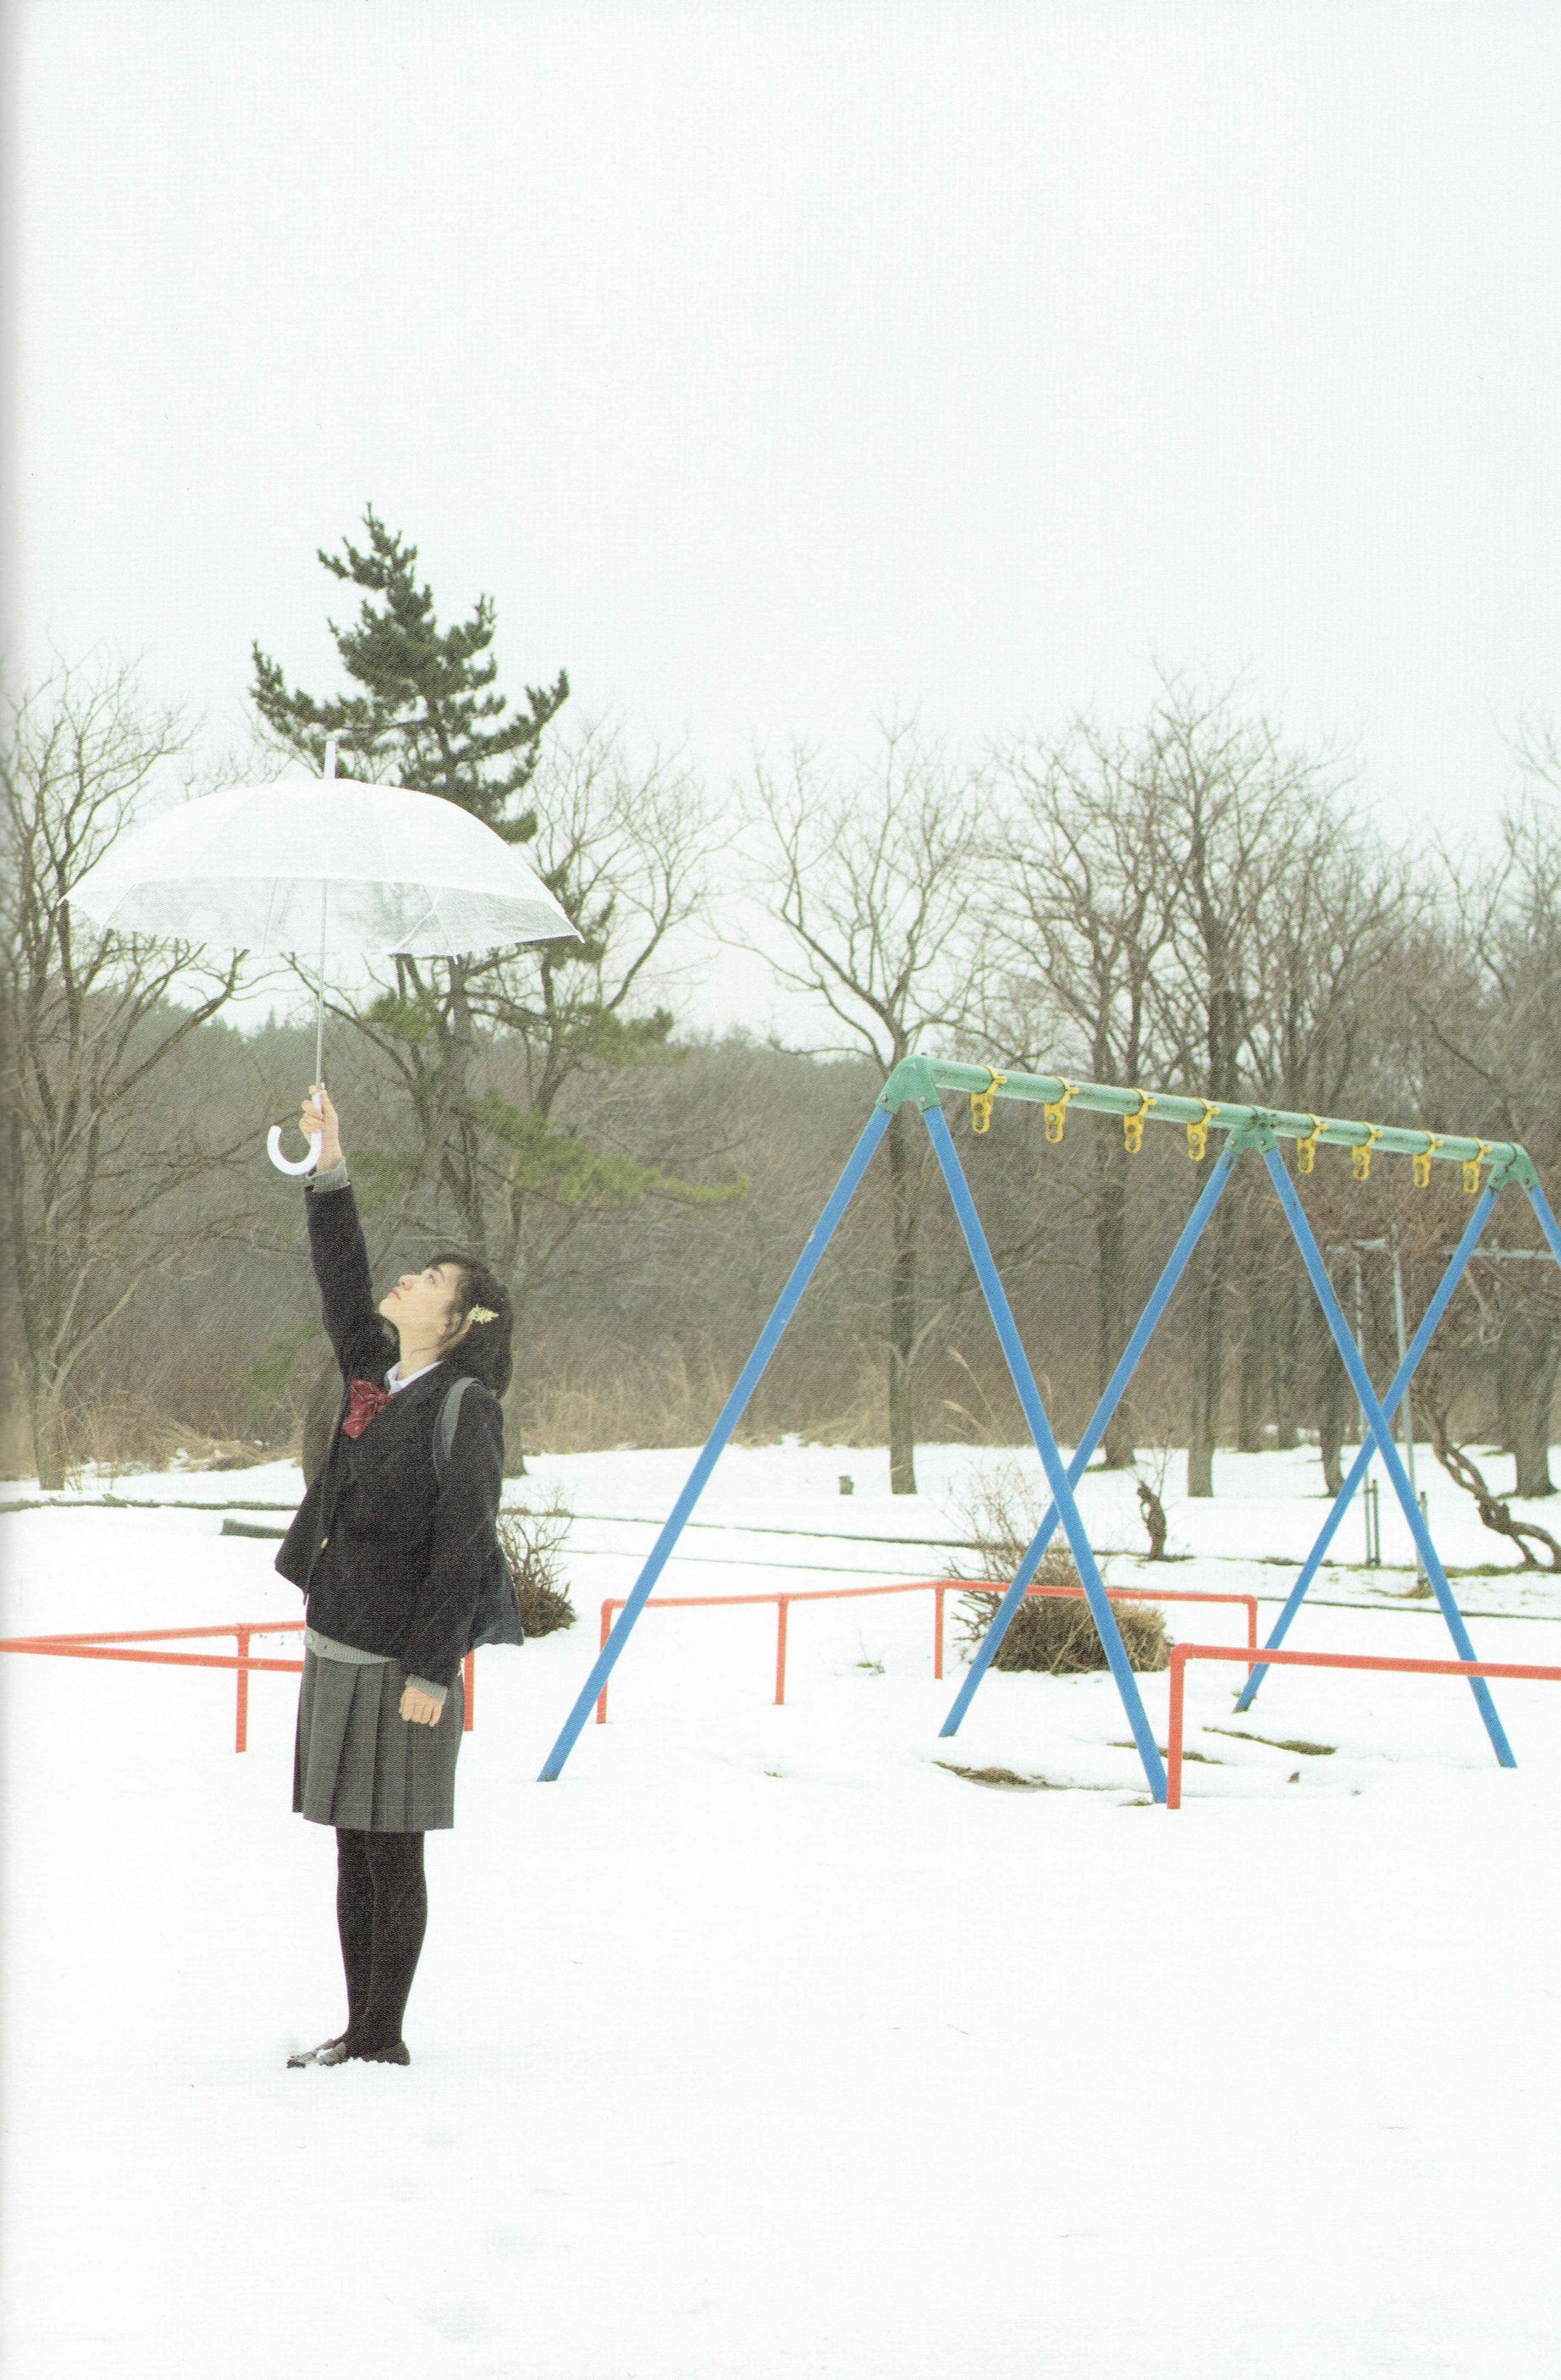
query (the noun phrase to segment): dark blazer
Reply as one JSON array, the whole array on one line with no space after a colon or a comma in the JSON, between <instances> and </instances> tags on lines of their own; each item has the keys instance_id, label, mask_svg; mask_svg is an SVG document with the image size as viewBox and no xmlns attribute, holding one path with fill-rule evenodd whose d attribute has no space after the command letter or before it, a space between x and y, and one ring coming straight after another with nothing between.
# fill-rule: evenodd
<instances>
[{"instance_id":1,"label":"dark blazer","mask_svg":"<svg viewBox=\"0 0 1561 2380\"><path fill-rule=\"evenodd\" d=\"M471 1641L479 1580L494 1537L504 1465L503 1417L500 1400L479 1380L466 1390L442 1488L433 1463L433 1432L439 1406L454 1375L442 1361L393 1398L355 1440L341 1431L351 1392L345 1390L326 1456L275 1557L276 1570L305 1590L309 1624L341 1643L396 1659L407 1672L441 1685L452 1683ZM311 1255L321 1294L324 1323L345 1380L364 1377L382 1387L397 1352L396 1334L376 1309L365 1242L351 1185L318 1191L309 1184L305 1194Z\"/></svg>"}]
</instances>

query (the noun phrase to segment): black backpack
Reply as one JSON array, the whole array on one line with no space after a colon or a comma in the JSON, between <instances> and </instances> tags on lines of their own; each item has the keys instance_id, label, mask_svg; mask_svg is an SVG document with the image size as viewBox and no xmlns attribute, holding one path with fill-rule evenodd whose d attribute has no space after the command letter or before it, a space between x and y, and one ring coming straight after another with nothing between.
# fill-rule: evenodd
<instances>
[{"instance_id":1,"label":"black backpack","mask_svg":"<svg viewBox=\"0 0 1561 2380\"><path fill-rule=\"evenodd\" d=\"M469 1650L491 1643L520 1645L526 1641L515 1583L506 1557L495 1535L481 1576ZM472 1383L473 1375L457 1375L442 1399L436 1422L433 1451L436 1472L442 1486L465 1391Z\"/></svg>"}]
</instances>

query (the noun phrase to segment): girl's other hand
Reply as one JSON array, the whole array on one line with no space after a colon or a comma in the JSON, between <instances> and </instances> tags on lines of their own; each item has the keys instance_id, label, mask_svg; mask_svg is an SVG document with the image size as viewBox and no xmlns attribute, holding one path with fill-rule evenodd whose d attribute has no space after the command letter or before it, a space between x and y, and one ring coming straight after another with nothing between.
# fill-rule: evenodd
<instances>
[{"instance_id":1,"label":"girl's other hand","mask_svg":"<svg viewBox=\"0 0 1561 2380\"><path fill-rule=\"evenodd\" d=\"M306 1138L316 1134L321 1135L321 1146L316 1170L325 1172L342 1160L343 1154L337 1111L324 1085L310 1086L301 1107L299 1128Z\"/></svg>"},{"instance_id":2,"label":"girl's other hand","mask_svg":"<svg viewBox=\"0 0 1561 2380\"><path fill-rule=\"evenodd\" d=\"M438 1724L442 1713L442 1703L408 1683L405 1688L399 1708L403 1721L434 1726Z\"/></svg>"}]
</instances>

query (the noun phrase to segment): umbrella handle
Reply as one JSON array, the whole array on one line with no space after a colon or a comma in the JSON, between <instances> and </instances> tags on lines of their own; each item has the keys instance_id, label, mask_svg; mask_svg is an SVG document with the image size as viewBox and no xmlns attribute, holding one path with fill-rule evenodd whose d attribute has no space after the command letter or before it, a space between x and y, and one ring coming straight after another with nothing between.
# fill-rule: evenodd
<instances>
[{"instance_id":1,"label":"umbrella handle","mask_svg":"<svg viewBox=\"0 0 1561 2380\"><path fill-rule=\"evenodd\" d=\"M299 1176L311 1172L317 1166L322 1144L322 1136L315 1133L309 1135L309 1155L296 1162L284 1156L281 1149L281 1127L274 1125L270 1128L267 1142L268 1152L272 1164L283 1173L292 1176Z\"/></svg>"}]
</instances>

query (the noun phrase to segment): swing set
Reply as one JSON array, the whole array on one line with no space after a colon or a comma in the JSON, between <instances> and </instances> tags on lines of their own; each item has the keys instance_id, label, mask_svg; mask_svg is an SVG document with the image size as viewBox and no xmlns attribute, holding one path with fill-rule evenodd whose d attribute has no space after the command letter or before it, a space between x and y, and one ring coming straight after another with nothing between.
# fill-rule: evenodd
<instances>
[{"instance_id":1,"label":"swing set","mask_svg":"<svg viewBox=\"0 0 1561 2380\"><path fill-rule=\"evenodd\" d=\"M939 1734L956 1732L1059 1525L1064 1531L1156 1803L1168 1802L1168 1778L1076 1501L1076 1489L1241 1158L1254 1157L1265 1168L1363 1415L1363 1441L1263 1650L1280 1648L1375 1454L1380 1457L1442 1612L1498 1762L1516 1765L1484 1676L1468 1672L1478 1658L1393 1435L1393 1420L1503 1190L1511 1185L1525 1193L1550 1253L1561 1263L1561 1229L1522 1146L1368 1123L914 1057L896 1066L539 1773L542 1782L558 1778L720 1455L741 1418L892 1117L904 1105L921 1113L1046 1476L1051 1500L959 1689ZM1129 1153L1141 1151L1146 1123L1182 1126L1192 1163L1205 1162L1212 1131L1225 1142L1071 1459L1065 1465L940 1102L945 1092L969 1097L972 1134L986 1134L998 1099L1042 1106L1047 1142L1061 1143L1070 1109L1119 1119ZM1279 1149L1293 1141L1297 1173L1312 1174L1320 1144L1349 1148L1353 1179L1367 1182L1374 1157L1408 1157L1416 1188L1428 1187L1435 1163L1458 1163L1472 1208L1458 1245L1385 1394L1379 1399L1336 1294L1324 1257ZM1236 1708L1249 1708L1269 1665L1251 1667Z\"/></svg>"}]
</instances>

